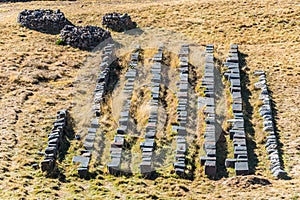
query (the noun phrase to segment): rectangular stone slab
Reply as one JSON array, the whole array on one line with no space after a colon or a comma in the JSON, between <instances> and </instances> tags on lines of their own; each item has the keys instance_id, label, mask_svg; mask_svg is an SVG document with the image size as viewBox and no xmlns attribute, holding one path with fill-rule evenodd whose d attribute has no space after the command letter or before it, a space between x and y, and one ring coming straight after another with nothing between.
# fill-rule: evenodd
<instances>
[{"instance_id":1,"label":"rectangular stone slab","mask_svg":"<svg viewBox=\"0 0 300 200\"><path fill-rule=\"evenodd\" d=\"M235 162L238 160L234 159L227 158L225 161L225 166L228 168L234 168L235 166Z\"/></svg>"},{"instance_id":2,"label":"rectangular stone slab","mask_svg":"<svg viewBox=\"0 0 300 200\"><path fill-rule=\"evenodd\" d=\"M215 176L216 174L217 167L216 166L216 161L207 160L205 163L205 174L209 176Z\"/></svg>"},{"instance_id":3,"label":"rectangular stone slab","mask_svg":"<svg viewBox=\"0 0 300 200\"><path fill-rule=\"evenodd\" d=\"M249 171L248 162L236 162L235 165L235 169L236 175L248 175L249 173Z\"/></svg>"},{"instance_id":4,"label":"rectangular stone slab","mask_svg":"<svg viewBox=\"0 0 300 200\"><path fill-rule=\"evenodd\" d=\"M152 162L150 161L142 161L142 163L140 165L140 170L141 174L145 174L150 173L153 171L152 166Z\"/></svg>"},{"instance_id":5,"label":"rectangular stone slab","mask_svg":"<svg viewBox=\"0 0 300 200\"><path fill-rule=\"evenodd\" d=\"M80 163L79 167L83 167L88 168L88 166L90 159L89 157L79 156L74 156L72 160L72 161L74 164L79 163Z\"/></svg>"}]
</instances>

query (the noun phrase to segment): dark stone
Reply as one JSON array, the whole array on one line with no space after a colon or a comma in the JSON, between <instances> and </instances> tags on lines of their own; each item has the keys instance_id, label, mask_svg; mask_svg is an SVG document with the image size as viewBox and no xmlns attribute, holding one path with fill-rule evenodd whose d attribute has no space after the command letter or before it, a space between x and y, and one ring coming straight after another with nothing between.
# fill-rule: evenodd
<instances>
[{"instance_id":1,"label":"dark stone","mask_svg":"<svg viewBox=\"0 0 300 200\"><path fill-rule=\"evenodd\" d=\"M236 159L232 159L228 158L225 160L225 166L228 168L234 168L235 166Z\"/></svg>"},{"instance_id":2,"label":"dark stone","mask_svg":"<svg viewBox=\"0 0 300 200\"><path fill-rule=\"evenodd\" d=\"M142 161L142 163L140 165L140 170L141 174L147 174L152 172L153 171L152 166L152 162L150 161Z\"/></svg>"},{"instance_id":3,"label":"dark stone","mask_svg":"<svg viewBox=\"0 0 300 200\"><path fill-rule=\"evenodd\" d=\"M123 14L123 15L119 13L113 12L114 13L109 13L105 14L102 18L102 25L115 31L120 32L127 30L133 29L137 27L137 24L131 20L131 18L127 13Z\"/></svg>"},{"instance_id":4,"label":"dark stone","mask_svg":"<svg viewBox=\"0 0 300 200\"><path fill-rule=\"evenodd\" d=\"M41 164L41 170L44 171L52 171L54 167L54 162L56 162L52 159L46 159L42 161Z\"/></svg>"},{"instance_id":5,"label":"dark stone","mask_svg":"<svg viewBox=\"0 0 300 200\"><path fill-rule=\"evenodd\" d=\"M76 136L75 134L75 139L78 140L82 139L81 138L81 137L78 133Z\"/></svg>"},{"instance_id":6,"label":"dark stone","mask_svg":"<svg viewBox=\"0 0 300 200\"><path fill-rule=\"evenodd\" d=\"M18 16L18 23L30 29L35 30L46 33L54 34L58 34L64 27L66 25L72 25L72 23L65 18L64 13L63 13L59 10L54 11L52 10L28 10L24 9L26 10L21 11Z\"/></svg>"},{"instance_id":7,"label":"dark stone","mask_svg":"<svg viewBox=\"0 0 300 200\"><path fill-rule=\"evenodd\" d=\"M211 160L207 160L205 163L205 174L209 176L215 176L216 174L217 169L216 165L216 161Z\"/></svg>"},{"instance_id":8,"label":"dark stone","mask_svg":"<svg viewBox=\"0 0 300 200\"><path fill-rule=\"evenodd\" d=\"M80 167L77 169L79 177L82 178L86 178L88 175L88 168Z\"/></svg>"},{"instance_id":9,"label":"dark stone","mask_svg":"<svg viewBox=\"0 0 300 200\"><path fill-rule=\"evenodd\" d=\"M99 44L107 39L111 38L111 36L110 32L96 26L84 26L86 27L78 26L73 26L67 25L61 30L60 34L60 38L63 42L64 44L69 45L73 47L86 50L90 50L93 49L99 45Z\"/></svg>"}]
</instances>

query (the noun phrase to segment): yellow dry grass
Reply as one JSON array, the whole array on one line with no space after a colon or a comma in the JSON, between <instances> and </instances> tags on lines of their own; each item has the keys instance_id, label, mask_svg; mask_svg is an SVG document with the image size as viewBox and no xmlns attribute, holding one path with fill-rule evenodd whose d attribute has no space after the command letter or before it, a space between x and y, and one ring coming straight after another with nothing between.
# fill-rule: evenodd
<instances>
[{"instance_id":1,"label":"yellow dry grass","mask_svg":"<svg viewBox=\"0 0 300 200\"><path fill-rule=\"evenodd\" d=\"M0 3L0 10L0 126L0 199L75 199L111 199L119 197L123 199L152 198L170 199L175 198L188 199L215 198L230 199L299 199L300 167L299 140L300 70L299 62L300 44L300 10L299 1L268 0L244 1L231 0L215 1L200 0L172 1L168 0L152 1L130 1L106 1L51 1L19 3ZM218 57L224 59L230 43L240 44L240 51L246 55L247 68L251 85L256 79L250 74L257 69L266 70L269 85L277 111L276 121L283 145L285 167L292 180L273 180L265 165L259 164L255 173L270 178L272 185L265 186L253 185L248 188L228 186L225 180L212 181L202 177L199 167L195 181L186 180L163 175L155 180L146 180L135 176L128 180L123 177L115 177L100 173L102 169L97 166L92 167L92 172L97 172L95 179L83 180L78 178L74 167L71 163L72 156L76 154L79 144L74 140L64 161L58 164L62 173L60 178L45 178L44 174L31 168L31 164L40 161L37 151L45 148L47 135L54 119L52 118L58 109L67 108L73 103L74 85L81 67L90 53L69 47L54 45L59 36L44 34L21 27L16 22L18 12L24 9L61 9L69 20L78 25L100 25L102 15L109 11L128 12L141 29L161 28L162 32L175 32L179 35L189 37L198 45L215 44ZM263 145L258 144L256 152L260 163L265 163L266 156ZM120 38L120 42L127 46L126 38L133 37L122 33L113 33L113 37ZM256 109L258 93L251 90L252 94L250 102ZM255 131L258 135L262 130L257 124L262 121L254 118ZM113 130L114 124L107 123ZM104 123L111 119L103 119Z\"/></svg>"}]
</instances>

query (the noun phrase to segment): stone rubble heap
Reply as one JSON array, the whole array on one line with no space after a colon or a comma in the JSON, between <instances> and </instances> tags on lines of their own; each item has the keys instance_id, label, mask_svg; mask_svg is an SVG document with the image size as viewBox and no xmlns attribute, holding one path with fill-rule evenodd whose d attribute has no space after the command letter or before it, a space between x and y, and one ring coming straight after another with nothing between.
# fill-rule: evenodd
<instances>
[{"instance_id":1,"label":"stone rubble heap","mask_svg":"<svg viewBox=\"0 0 300 200\"><path fill-rule=\"evenodd\" d=\"M18 23L30 29L36 30L42 32L58 34L65 26L66 25L71 25L71 21L70 23L65 17L63 13L59 10L54 10L56 11L50 10L28 10L24 9L26 10L21 11L18 16Z\"/></svg>"},{"instance_id":2,"label":"stone rubble heap","mask_svg":"<svg viewBox=\"0 0 300 200\"><path fill-rule=\"evenodd\" d=\"M51 172L55 168L56 160L60 151L62 148L63 137L64 137L66 133L66 129L68 125L68 120L69 115L67 110L62 110L57 112L57 118L52 129L50 134L48 136L48 145L46 149L45 150L44 156L45 156L43 161L41 163L41 170Z\"/></svg>"},{"instance_id":3,"label":"stone rubble heap","mask_svg":"<svg viewBox=\"0 0 300 200\"><path fill-rule=\"evenodd\" d=\"M73 47L85 50L91 50L98 46L99 44L109 38L111 38L111 36L110 32L96 26L77 26L67 25L61 30L60 34L60 38L64 44L69 45Z\"/></svg>"},{"instance_id":4,"label":"stone rubble heap","mask_svg":"<svg viewBox=\"0 0 300 200\"><path fill-rule=\"evenodd\" d=\"M259 99L263 101L263 103L259 110L260 115L263 119L263 131L267 133L268 134L266 138L266 144L265 146L268 154L268 158L270 161L270 169L274 177L279 178L284 178L288 175L287 174L283 169L280 160L278 148L278 143L275 131L275 127L273 114L272 109L272 101L268 91L265 72L261 70L254 71L254 75L259 77L259 81L254 84L255 89L260 89L261 91L261 95L260 93Z\"/></svg>"},{"instance_id":5,"label":"stone rubble heap","mask_svg":"<svg viewBox=\"0 0 300 200\"><path fill-rule=\"evenodd\" d=\"M111 29L114 31L120 32L136 28L137 24L131 20L131 18L127 13L123 14L123 15L119 13L113 12L114 13L109 13L105 14L102 18L102 25L106 27L107 28Z\"/></svg>"}]
</instances>

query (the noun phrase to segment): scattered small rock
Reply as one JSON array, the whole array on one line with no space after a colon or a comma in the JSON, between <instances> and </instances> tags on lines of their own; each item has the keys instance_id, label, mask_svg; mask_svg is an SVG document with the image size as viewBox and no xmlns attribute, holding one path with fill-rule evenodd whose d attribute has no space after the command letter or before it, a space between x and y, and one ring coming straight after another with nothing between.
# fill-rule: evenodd
<instances>
[{"instance_id":1,"label":"scattered small rock","mask_svg":"<svg viewBox=\"0 0 300 200\"><path fill-rule=\"evenodd\" d=\"M78 140L82 139L81 138L81 136L79 135L75 135L75 139Z\"/></svg>"},{"instance_id":2,"label":"scattered small rock","mask_svg":"<svg viewBox=\"0 0 300 200\"><path fill-rule=\"evenodd\" d=\"M33 165L32 163L32 168L36 170L40 167L39 166L38 163L34 163Z\"/></svg>"}]
</instances>

